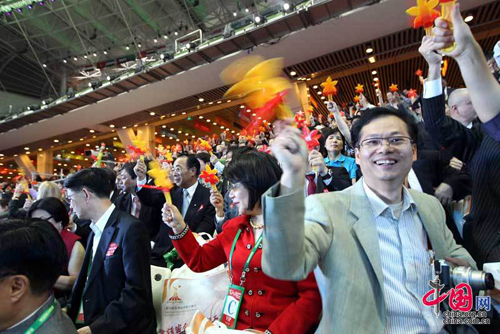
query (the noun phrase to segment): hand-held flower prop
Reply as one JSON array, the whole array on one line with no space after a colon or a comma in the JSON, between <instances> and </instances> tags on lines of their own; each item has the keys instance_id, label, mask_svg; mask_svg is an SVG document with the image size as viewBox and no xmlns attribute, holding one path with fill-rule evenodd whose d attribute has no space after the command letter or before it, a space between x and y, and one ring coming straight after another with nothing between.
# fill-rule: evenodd
<instances>
[{"instance_id":1,"label":"hand-held flower prop","mask_svg":"<svg viewBox=\"0 0 500 334\"><path fill-rule=\"evenodd\" d=\"M316 130L310 131L308 127L303 127L302 129L302 133L301 137L305 140L309 151L313 150L316 147L320 145L319 141L318 141L321 137L321 133L318 133L318 130Z\"/></svg>"},{"instance_id":2,"label":"hand-held flower prop","mask_svg":"<svg viewBox=\"0 0 500 334\"><path fill-rule=\"evenodd\" d=\"M294 117L295 122L297 127L300 128L304 127L305 123L306 123L305 116L304 112L303 111L299 111L298 113L297 111Z\"/></svg>"},{"instance_id":3,"label":"hand-held flower prop","mask_svg":"<svg viewBox=\"0 0 500 334\"><path fill-rule=\"evenodd\" d=\"M211 154L212 152L212 148L210 144L206 141L202 139L199 139L198 149L201 150L206 151L206 152Z\"/></svg>"},{"instance_id":4,"label":"hand-held flower prop","mask_svg":"<svg viewBox=\"0 0 500 334\"><path fill-rule=\"evenodd\" d=\"M266 154L271 154L270 146L269 148L268 145L262 145L260 149L259 148L259 152L268 153Z\"/></svg>"},{"instance_id":5,"label":"hand-held flower prop","mask_svg":"<svg viewBox=\"0 0 500 334\"><path fill-rule=\"evenodd\" d=\"M417 97L417 91L413 89L410 89L407 94L408 96L408 98L412 99L416 99Z\"/></svg>"},{"instance_id":6,"label":"hand-held flower prop","mask_svg":"<svg viewBox=\"0 0 500 334\"><path fill-rule=\"evenodd\" d=\"M99 168L101 167L101 163L104 151L106 147L105 148L105 143L101 143L101 144L97 157L96 156L95 161L92 166L92 167Z\"/></svg>"},{"instance_id":7,"label":"hand-held flower prop","mask_svg":"<svg viewBox=\"0 0 500 334\"><path fill-rule=\"evenodd\" d=\"M338 91L336 87L338 81L333 81L330 76L329 76L325 82L321 83L321 87L323 87L323 95L325 95L328 97L328 101L333 101L332 97L333 95L337 95Z\"/></svg>"},{"instance_id":8,"label":"hand-held flower prop","mask_svg":"<svg viewBox=\"0 0 500 334\"><path fill-rule=\"evenodd\" d=\"M358 95L354 96L353 100L355 103L359 103L360 99L360 97L361 96Z\"/></svg>"},{"instance_id":9,"label":"hand-held flower prop","mask_svg":"<svg viewBox=\"0 0 500 334\"><path fill-rule=\"evenodd\" d=\"M407 10L406 13L411 16L415 17L413 24L413 28L416 29L423 27L425 31L427 36L432 36L432 29L434 20L440 16L440 13L434 9L438 4L440 0L417 0L417 6L412 7Z\"/></svg>"},{"instance_id":10,"label":"hand-held flower prop","mask_svg":"<svg viewBox=\"0 0 500 334\"><path fill-rule=\"evenodd\" d=\"M358 94L362 94L364 91L364 85L362 85L358 83L356 87L355 88L355 92Z\"/></svg>"},{"instance_id":11,"label":"hand-held flower prop","mask_svg":"<svg viewBox=\"0 0 500 334\"><path fill-rule=\"evenodd\" d=\"M423 71L420 69L418 69L415 73L415 75L420 76L418 77L423 76Z\"/></svg>"},{"instance_id":12,"label":"hand-held flower prop","mask_svg":"<svg viewBox=\"0 0 500 334\"><path fill-rule=\"evenodd\" d=\"M172 204L171 196L170 191L173 185L168 176L170 171L167 169L162 169L158 161L152 160L149 164L149 171L146 173L154 180L155 186L144 185L143 187L147 188L151 188L164 191L163 192L167 203Z\"/></svg>"},{"instance_id":13,"label":"hand-held flower prop","mask_svg":"<svg viewBox=\"0 0 500 334\"><path fill-rule=\"evenodd\" d=\"M217 176L217 170L215 169L212 170L208 164L207 163L205 170L201 172L200 176L202 179L206 184L210 184L213 190L217 192L217 188L216 185L219 181L219 179Z\"/></svg>"},{"instance_id":14,"label":"hand-held flower prop","mask_svg":"<svg viewBox=\"0 0 500 334\"><path fill-rule=\"evenodd\" d=\"M224 97L235 96L244 97L244 102L245 106L253 111L254 117L254 121L248 126L248 130L258 129L264 120L270 122L276 117L279 119L292 118L291 110L285 106L283 99L286 94L292 87L288 80L280 76L281 75L284 62L282 58L275 58L263 61L259 58L254 57L250 57L246 60L239 60L232 64L221 73L221 78L227 82L228 76L238 81L225 93ZM230 74L233 72L237 74Z\"/></svg>"},{"instance_id":15,"label":"hand-held flower prop","mask_svg":"<svg viewBox=\"0 0 500 334\"><path fill-rule=\"evenodd\" d=\"M451 14L456 2L455 0L440 0L441 8L441 16L443 20L445 20L449 27L449 29L453 30L453 26ZM446 53L452 52L455 48L457 43L453 42L451 46L441 50Z\"/></svg>"},{"instance_id":16,"label":"hand-held flower prop","mask_svg":"<svg viewBox=\"0 0 500 334\"><path fill-rule=\"evenodd\" d=\"M395 85L393 82L389 88L390 91L394 93L398 91L398 87L396 83Z\"/></svg>"}]
</instances>

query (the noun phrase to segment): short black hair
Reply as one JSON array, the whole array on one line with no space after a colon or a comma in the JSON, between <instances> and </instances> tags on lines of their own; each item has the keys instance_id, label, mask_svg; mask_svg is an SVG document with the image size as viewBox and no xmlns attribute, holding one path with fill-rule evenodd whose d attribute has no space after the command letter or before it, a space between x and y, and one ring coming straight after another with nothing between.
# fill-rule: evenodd
<instances>
[{"instance_id":1,"label":"short black hair","mask_svg":"<svg viewBox=\"0 0 500 334\"><path fill-rule=\"evenodd\" d=\"M343 141L343 146L341 150L341 154L344 154L345 152L346 139L345 138L338 127L333 127L335 128L325 128L322 133L322 136L319 141L320 143L320 152L325 158L328 154L325 147L326 141L327 140L329 136L334 134L339 133Z\"/></svg>"},{"instance_id":2,"label":"short black hair","mask_svg":"<svg viewBox=\"0 0 500 334\"><path fill-rule=\"evenodd\" d=\"M49 222L36 219L10 219L0 222L0 264L0 277L11 275L23 275L29 278L31 292L36 295L51 291L68 260L67 250L63 241L58 231Z\"/></svg>"},{"instance_id":3,"label":"short black hair","mask_svg":"<svg viewBox=\"0 0 500 334\"><path fill-rule=\"evenodd\" d=\"M243 153L239 153L235 155L225 169L225 174L230 182L235 183L240 183L249 191L249 201L247 210L252 210L261 197L268 189L279 181L282 175L282 171L276 159L269 154L257 151L253 149L249 149Z\"/></svg>"},{"instance_id":4,"label":"short black hair","mask_svg":"<svg viewBox=\"0 0 500 334\"><path fill-rule=\"evenodd\" d=\"M201 160L206 163L209 163L210 161L210 154L206 152L200 152L196 154L196 158Z\"/></svg>"},{"instance_id":5,"label":"short black hair","mask_svg":"<svg viewBox=\"0 0 500 334\"><path fill-rule=\"evenodd\" d=\"M64 187L73 191L80 191L85 187L93 193L100 198L108 198L112 190L111 185L109 174L101 168L87 168L81 170L67 178L64 183Z\"/></svg>"},{"instance_id":6,"label":"short black hair","mask_svg":"<svg viewBox=\"0 0 500 334\"><path fill-rule=\"evenodd\" d=\"M365 110L362 114L360 118L351 128L351 136L352 142L355 147L359 145L360 136L362 128L378 118L390 116L394 116L399 118L406 124L409 135L413 142L416 142L418 137L418 127L413 117L409 113L403 112L393 108L378 107Z\"/></svg>"},{"instance_id":7,"label":"short black hair","mask_svg":"<svg viewBox=\"0 0 500 334\"><path fill-rule=\"evenodd\" d=\"M123 171L124 170L129 174L132 179L136 179L137 177L136 173L135 173L134 169L136 165L136 162L128 162L124 164L121 170Z\"/></svg>"},{"instance_id":8,"label":"short black hair","mask_svg":"<svg viewBox=\"0 0 500 334\"><path fill-rule=\"evenodd\" d=\"M101 168L108 174L110 185L111 183L111 188L112 190L115 189L116 185L116 175L114 171L108 168Z\"/></svg>"},{"instance_id":9,"label":"short black hair","mask_svg":"<svg viewBox=\"0 0 500 334\"><path fill-rule=\"evenodd\" d=\"M200 164L197 158L194 154L180 154L177 159L184 157L187 157L186 165L188 169L196 168L196 176L199 176L201 172L200 170L201 168Z\"/></svg>"},{"instance_id":10,"label":"short black hair","mask_svg":"<svg viewBox=\"0 0 500 334\"><path fill-rule=\"evenodd\" d=\"M28 212L28 217L31 217L33 212L36 210L44 210L49 213L56 222L61 222L63 227L66 227L69 223L69 216L65 206L62 201L57 198L53 197L48 197L36 201L32 204Z\"/></svg>"}]
</instances>

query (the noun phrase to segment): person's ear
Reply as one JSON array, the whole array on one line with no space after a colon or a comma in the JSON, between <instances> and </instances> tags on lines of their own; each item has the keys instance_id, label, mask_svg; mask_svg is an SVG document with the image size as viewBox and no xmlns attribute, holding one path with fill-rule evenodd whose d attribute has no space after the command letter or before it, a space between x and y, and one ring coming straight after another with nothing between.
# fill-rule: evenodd
<instances>
[{"instance_id":1,"label":"person's ear","mask_svg":"<svg viewBox=\"0 0 500 334\"><path fill-rule=\"evenodd\" d=\"M8 283L10 287L10 292L9 290L10 298L12 303L16 303L20 301L30 288L30 283L28 277L24 275L14 275L7 278L8 279Z\"/></svg>"},{"instance_id":2,"label":"person's ear","mask_svg":"<svg viewBox=\"0 0 500 334\"><path fill-rule=\"evenodd\" d=\"M417 152L418 152L417 150L417 146L416 144L412 144L412 160L415 161L416 161L418 157Z\"/></svg>"},{"instance_id":3,"label":"person's ear","mask_svg":"<svg viewBox=\"0 0 500 334\"><path fill-rule=\"evenodd\" d=\"M91 196L90 191L85 188L84 189L83 187L82 192L85 198L87 204L89 204L90 196Z\"/></svg>"},{"instance_id":4,"label":"person's ear","mask_svg":"<svg viewBox=\"0 0 500 334\"><path fill-rule=\"evenodd\" d=\"M359 149L357 146L355 149L355 159L357 164L360 165L360 154Z\"/></svg>"}]
</instances>

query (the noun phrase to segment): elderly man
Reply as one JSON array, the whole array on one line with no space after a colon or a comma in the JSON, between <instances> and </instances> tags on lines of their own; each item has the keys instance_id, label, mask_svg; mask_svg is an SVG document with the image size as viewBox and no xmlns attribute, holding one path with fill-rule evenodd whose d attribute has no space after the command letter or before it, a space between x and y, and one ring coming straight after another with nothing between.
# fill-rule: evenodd
<instances>
[{"instance_id":1,"label":"elderly man","mask_svg":"<svg viewBox=\"0 0 500 334\"><path fill-rule=\"evenodd\" d=\"M307 160L307 150L298 130L285 125L271 148L283 169L282 180L262 197L265 225L263 263L263 271L273 278L299 280L315 270L324 310L318 333L439 333L443 328L443 320L434 315L432 309L422 304L422 298L429 289L429 280L433 279L429 248L433 249L438 259L447 258L462 265L475 264L466 250L456 244L451 233L446 227L444 210L436 198L405 188L403 183L416 157L416 141L418 129L410 115L389 108L374 108L365 111L352 130L356 159L364 175L356 184L341 192L309 196L304 202L304 176Z\"/></svg>"}]
</instances>

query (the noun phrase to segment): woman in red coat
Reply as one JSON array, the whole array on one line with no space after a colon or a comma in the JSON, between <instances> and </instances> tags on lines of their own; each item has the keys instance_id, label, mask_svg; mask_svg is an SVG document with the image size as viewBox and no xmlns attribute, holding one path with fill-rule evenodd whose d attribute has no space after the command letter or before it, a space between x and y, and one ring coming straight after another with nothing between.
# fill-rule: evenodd
<instances>
[{"instance_id":1,"label":"woman in red coat","mask_svg":"<svg viewBox=\"0 0 500 334\"><path fill-rule=\"evenodd\" d=\"M190 269L196 272L207 271L227 262L231 283L224 305L224 309L221 321L230 328L243 329L253 328L268 333L298 334L307 333L319 322L321 311L321 299L313 272L305 280L297 282L281 281L266 276L261 269L262 243L262 234L264 230L264 222L260 202L261 195L279 180L282 172L275 159L270 155L252 150L234 157L227 167L226 175L231 182L230 193L232 204L238 208L240 216L229 221L224 226L224 230L213 240L200 247L178 209L173 205L165 204L163 211L163 220L172 230L171 238L174 246Z\"/></svg>"}]
</instances>

